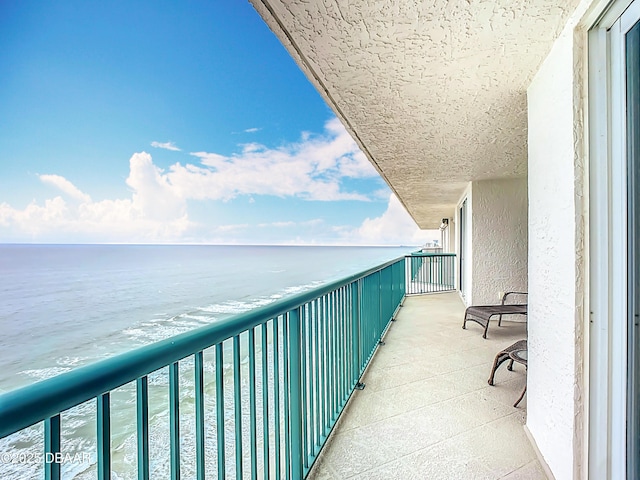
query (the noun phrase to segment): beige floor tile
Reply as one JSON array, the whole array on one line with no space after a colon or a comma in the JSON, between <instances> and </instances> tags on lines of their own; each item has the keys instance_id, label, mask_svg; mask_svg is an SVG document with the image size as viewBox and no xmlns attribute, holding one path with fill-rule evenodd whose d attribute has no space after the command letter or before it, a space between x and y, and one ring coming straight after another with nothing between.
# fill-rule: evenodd
<instances>
[{"instance_id":1,"label":"beige floor tile","mask_svg":"<svg viewBox=\"0 0 640 480\"><path fill-rule=\"evenodd\" d=\"M526 370L519 364L512 373L503 364L497 374L494 387L487 383L494 357L498 351L526 336L526 323L506 322L499 328L496 321L490 326L488 339L483 339L481 326L472 325L466 330L461 329L464 307L456 292L408 298L385 337L385 345L379 347L363 379L366 389L355 392L309 477L316 480L363 479L536 479L545 477L523 429L526 416L526 397L518 409L512 406L526 383Z\"/></svg>"},{"instance_id":2,"label":"beige floor tile","mask_svg":"<svg viewBox=\"0 0 640 480\"><path fill-rule=\"evenodd\" d=\"M331 466L325 470L337 478L348 478L366 470L377 467L394 460L396 453L377 437L373 437L362 434L361 429L335 432L331 441L323 450L321 456L327 456L322 461Z\"/></svg>"},{"instance_id":3,"label":"beige floor tile","mask_svg":"<svg viewBox=\"0 0 640 480\"><path fill-rule=\"evenodd\" d=\"M347 409L341 417L340 429L343 431L359 428L366 425L377 422L398 414L397 406L390 401L383 393L373 391L367 392L366 389L362 391L356 391Z\"/></svg>"},{"instance_id":4,"label":"beige floor tile","mask_svg":"<svg viewBox=\"0 0 640 480\"><path fill-rule=\"evenodd\" d=\"M495 478L491 472L480 462L471 456L468 452L461 448L455 439L450 439L434 446L417 452L404 459L412 468L412 470L417 477L422 479L445 480L459 479L472 480L490 480Z\"/></svg>"},{"instance_id":5,"label":"beige floor tile","mask_svg":"<svg viewBox=\"0 0 640 480\"><path fill-rule=\"evenodd\" d=\"M412 362L386 367L378 363L370 368L362 380L367 389L377 391L392 388L432 377L436 374L430 363L423 361Z\"/></svg>"},{"instance_id":6,"label":"beige floor tile","mask_svg":"<svg viewBox=\"0 0 640 480\"><path fill-rule=\"evenodd\" d=\"M460 396L463 392L463 387L455 382L445 379L441 376L435 376L427 379L402 385L391 389L383 390L379 392L381 396L394 405L399 413L403 413L442 402Z\"/></svg>"},{"instance_id":7,"label":"beige floor tile","mask_svg":"<svg viewBox=\"0 0 640 480\"><path fill-rule=\"evenodd\" d=\"M494 478L500 478L522 467L535 460L535 454L525 435L521 425L512 425L512 428L507 428L508 422L484 424L459 436L458 441L462 448L469 452L469 455L482 464L489 470Z\"/></svg>"},{"instance_id":8,"label":"beige floor tile","mask_svg":"<svg viewBox=\"0 0 640 480\"><path fill-rule=\"evenodd\" d=\"M410 480L423 480L430 477L424 477L418 472L407 462L405 458L400 458L376 468L370 469L351 478L354 480L391 480L395 479Z\"/></svg>"},{"instance_id":9,"label":"beige floor tile","mask_svg":"<svg viewBox=\"0 0 640 480\"><path fill-rule=\"evenodd\" d=\"M502 476L503 480L547 480L547 477L539 463L540 462L534 461L503 477Z\"/></svg>"},{"instance_id":10,"label":"beige floor tile","mask_svg":"<svg viewBox=\"0 0 640 480\"><path fill-rule=\"evenodd\" d=\"M487 386L486 388L474 391L456 398L457 405L466 412L472 413L477 425L489 423L514 413L515 408L500 402L495 399L491 387Z\"/></svg>"}]
</instances>

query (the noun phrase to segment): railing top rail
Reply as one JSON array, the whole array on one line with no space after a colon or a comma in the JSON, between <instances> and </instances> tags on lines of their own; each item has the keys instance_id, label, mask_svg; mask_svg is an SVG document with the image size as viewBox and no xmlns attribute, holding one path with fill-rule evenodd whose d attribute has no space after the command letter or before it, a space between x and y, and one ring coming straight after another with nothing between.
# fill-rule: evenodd
<instances>
[{"instance_id":1,"label":"railing top rail","mask_svg":"<svg viewBox=\"0 0 640 480\"><path fill-rule=\"evenodd\" d=\"M235 336L263 323L302 306L333 291L350 284L400 261L404 261L404 257L399 257L361 272L326 284L302 293L281 299L270 304L188 332L105 359L0 395L0 438L4 437L121 386L191 355Z\"/></svg>"},{"instance_id":2,"label":"railing top rail","mask_svg":"<svg viewBox=\"0 0 640 480\"><path fill-rule=\"evenodd\" d=\"M411 254L407 254L406 257L419 256L456 256L456 254L454 253L446 253L420 252L412 252Z\"/></svg>"}]
</instances>

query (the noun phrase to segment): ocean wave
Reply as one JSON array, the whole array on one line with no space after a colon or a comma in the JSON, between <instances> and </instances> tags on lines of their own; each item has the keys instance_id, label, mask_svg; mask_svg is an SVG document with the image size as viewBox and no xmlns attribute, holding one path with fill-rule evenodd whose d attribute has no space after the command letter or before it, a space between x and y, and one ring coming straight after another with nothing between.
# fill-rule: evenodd
<instances>
[{"instance_id":1,"label":"ocean wave","mask_svg":"<svg viewBox=\"0 0 640 480\"><path fill-rule=\"evenodd\" d=\"M80 357L76 356L76 357L65 356L57 359L56 363L61 366L66 367L74 367L79 366L87 362L87 357Z\"/></svg>"},{"instance_id":2,"label":"ocean wave","mask_svg":"<svg viewBox=\"0 0 640 480\"><path fill-rule=\"evenodd\" d=\"M64 367L51 367L36 369L23 370L21 373L31 377L36 378L40 380L46 379L72 370L72 367Z\"/></svg>"},{"instance_id":3,"label":"ocean wave","mask_svg":"<svg viewBox=\"0 0 640 480\"><path fill-rule=\"evenodd\" d=\"M323 284L323 282L317 281L309 283L293 286L283 288L279 291L272 294L267 297L257 297L250 300L238 300L226 301L199 307L199 310L210 314L227 315L231 315L243 313L259 307L265 306L288 296L304 292Z\"/></svg>"},{"instance_id":4,"label":"ocean wave","mask_svg":"<svg viewBox=\"0 0 640 480\"><path fill-rule=\"evenodd\" d=\"M194 320L197 322L201 323L206 324L211 322L212 318L211 316L201 315L197 315L190 313L186 313L181 315L179 315L183 318L185 318L190 320Z\"/></svg>"}]
</instances>

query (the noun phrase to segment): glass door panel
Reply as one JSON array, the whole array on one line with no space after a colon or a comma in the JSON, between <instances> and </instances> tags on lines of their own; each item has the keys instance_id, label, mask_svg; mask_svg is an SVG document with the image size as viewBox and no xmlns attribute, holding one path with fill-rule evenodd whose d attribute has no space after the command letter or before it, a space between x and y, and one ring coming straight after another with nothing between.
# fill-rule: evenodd
<instances>
[{"instance_id":1,"label":"glass door panel","mask_svg":"<svg viewBox=\"0 0 640 480\"><path fill-rule=\"evenodd\" d=\"M640 341L639 324L640 302L640 237L639 233L640 223L640 21L625 34L626 103L627 184L627 243L628 267L627 271L628 299L628 375L627 421L627 478L640 479Z\"/></svg>"}]
</instances>

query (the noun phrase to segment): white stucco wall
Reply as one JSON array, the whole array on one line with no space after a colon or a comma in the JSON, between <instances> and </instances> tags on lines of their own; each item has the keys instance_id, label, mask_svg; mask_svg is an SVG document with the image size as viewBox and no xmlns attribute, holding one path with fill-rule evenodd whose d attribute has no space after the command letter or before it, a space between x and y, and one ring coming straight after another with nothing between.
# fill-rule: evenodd
<instances>
[{"instance_id":1,"label":"white stucco wall","mask_svg":"<svg viewBox=\"0 0 640 480\"><path fill-rule=\"evenodd\" d=\"M582 117L581 99L583 66L579 35L574 33L574 24L569 24L556 43L528 89L528 122L529 256L528 264L529 309L528 321L529 359L527 400L527 425L541 454L557 480L567 480L581 477L581 421L582 416L581 375L584 359L582 339L582 320L584 220L582 197L583 180Z\"/></svg>"},{"instance_id":2,"label":"white stucco wall","mask_svg":"<svg viewBox=\"0 0 640 480\"><path fill-rule=\"evenodd\" d=\"M473 279L471 296L474 304L496 304L499 299L499 292L512 291L527 291L527 178L502 180L486 180L472 182L473 223L471 249Z\"/></svg>"}]
</instances>

